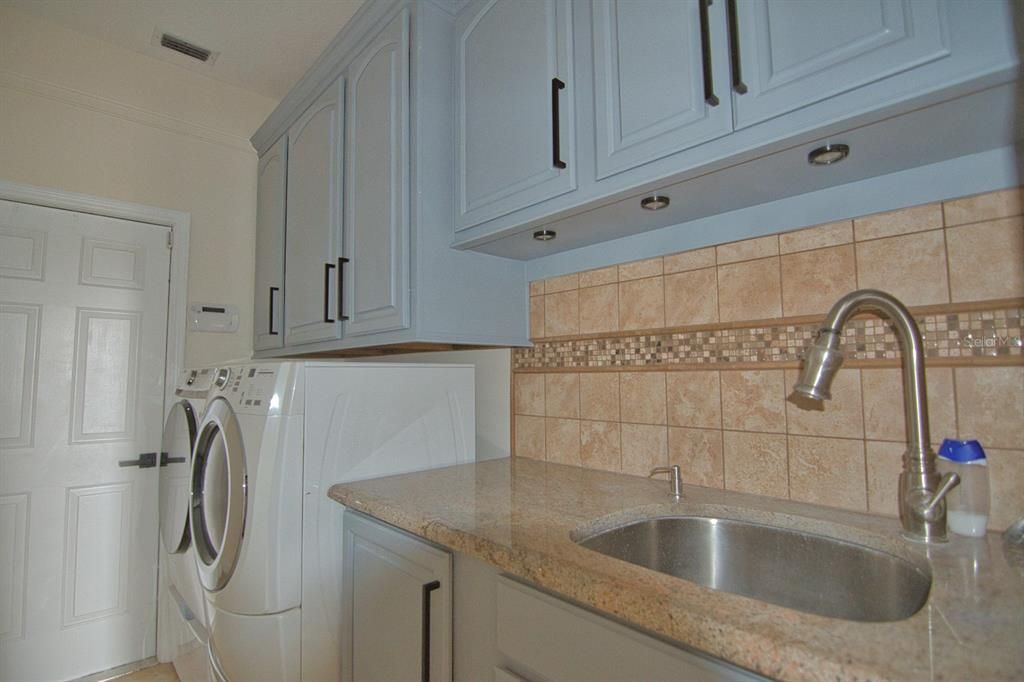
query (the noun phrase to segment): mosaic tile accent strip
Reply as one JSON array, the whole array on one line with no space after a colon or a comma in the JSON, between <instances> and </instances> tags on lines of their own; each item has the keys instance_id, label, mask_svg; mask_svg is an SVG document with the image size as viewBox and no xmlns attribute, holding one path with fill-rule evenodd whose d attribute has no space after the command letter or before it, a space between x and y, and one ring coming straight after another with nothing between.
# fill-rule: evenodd
<instances>
[{"instance_id":1,"label":"mosaic tile accent strip","mask_svg":"<svg viewBox=\"0 0 1024 682\"><path fill-rule=\"evenodd\" d=\"M817 333L821 323L797 324L685 332L644 334L632 336L547 341L537 340L533 348L516 348L513 355L513 370L538 369L629 367L683 364L712 365L800 361L804 350ZM1024 316L1024 307L916 316L928 358L951 358L1021 356L1024 352L1021 321ZM901 355L895 331L889 323L878 318L854 319L844 331L842 348L849 358L864 360L895 359Z\"/></svg>"}]
</instances>

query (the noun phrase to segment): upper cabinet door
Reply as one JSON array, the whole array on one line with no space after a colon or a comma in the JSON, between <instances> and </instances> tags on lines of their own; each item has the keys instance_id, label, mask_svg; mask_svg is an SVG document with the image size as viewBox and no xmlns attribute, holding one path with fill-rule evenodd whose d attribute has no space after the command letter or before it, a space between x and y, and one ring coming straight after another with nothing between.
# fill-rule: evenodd
<instances>
[{"instance_id":1,"label":"upper cabinet door","mask_svg":"<svg viewBox=\"0 0 1024 682\"><path fill-rule=\"evenodd\" d=\"M570 57L572 40L569 0L478 0L461 14L456 26L456 230L461 230L575 189L576 179L574 96L575 88Z\"/></svg>"},{"instance_id":2,"label":"upper cabinet door","mask_svg":"<svg viewBox=\"0 0 1024 682\"><path fill-rule=\"evenodd\" d=\"M342 326L337 320L337 268L341 250L341 182L344 81L340 79L323 93L289 130L285 267L285 344L289 346L339 338Z\"/></svg>"},{"instance_id":3,"label":"upper cabinet door","mask_svg":"<svg viewBox=\"0 0 1024 682\"><path fill-rule=\"evenodd\" d=\"M749 91L735 96L736 128L742 128L825 99L948 55L949 51L942 2L935 0L727 0L735 4L737 44L742 69L740 78Z\"/></svg>"},{"instance_id":4,"label":"upper cabinet door","mask_svg":"<svg viewBox=\"0 0 1024 682\"><path fill-rule=\"evenodd\" d=\"M255 287L253 316L254 332L254 350L263 350L282 347L284 336L282 332L284 270L287 138L283 137L260 158L258 166L256 239L255 244Z\"/></svg>"},{"instance_id":5,"label":"upper cabinet door","mask_svg":"<svg viewBox=\"0 0 1024 682\"><path fill-rule=\"evenodd\" d=\"M408 188L409 86L409 14L404 9L348 67L346 187L344 242L347 261L342 264L344 289L343 304L346 337L409 327L410 310L409 253L410 225Z\"/></svg>"},{"instance_id":6,"label":"upper cabinet door","mask_svg":"<svg viewBox=\"0 0 1024 682\"><path fill-rule=\"evenodd\" d=\"M724 2L702 5L702 0L595 0L593 7L593 38L596 133L596 169L599 180L726 134L732 131L731 100L728 89L729 67Z\"/></svg>"}]
</instances>

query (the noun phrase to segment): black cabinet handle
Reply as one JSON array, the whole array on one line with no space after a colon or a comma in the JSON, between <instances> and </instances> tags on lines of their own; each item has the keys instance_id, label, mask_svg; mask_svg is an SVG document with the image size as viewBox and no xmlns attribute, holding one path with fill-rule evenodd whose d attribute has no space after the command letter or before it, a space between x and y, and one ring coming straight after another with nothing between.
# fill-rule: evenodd
<instances>
[{"instance_id":1,"label":"black cabinet handle","mask_svg":"<svg viewBox=\"0 0 1024 682\"><path fill-rule=\"evenodd\" d=\"M711 50L710 49L710 33L708 9L713 0L698 0L700 25L704 91L705 101L709 106L718 106L720 102L714 91Z\"/></svg>"},{"instance_id":2,"label":"black cabinet handle","mask_svg":"<svg viewBox=\"0 0 1024 682\"><path fill-rule=\"evenodd\" d=\"M329 283L331 270L335 268L335 264L331 263L325 263L324 270L323 299L323 321L326 323L335 323L334 319L330 317L329 302Z\"/></svg>"},{"instance_id":3,"label":"black cabinet handle","mask_svg":"<svg viewBox=\"0 0 1024 682\"><path fill-rule=\"evenodd\" d=\"M274 330L274 296L275 292L279 291L279 287L270 286L269 289L269 310L268 335L278 335L278 332Z\"/></svg>"},{"instance_id":4,"label":"black cabinet handle","mask_svg":"<svg viewBox=\"0 0 1024 682\"><path fill-rule=\"evenodd\" d=\"M344 284L344 264L350 262L348 258L340 257L337 260L337 267L338 271L337 278L337 319L344 321L349 320L348 316L343 314Z\"/></svg>"},{"instance_id":5,"label":"black cabinet handle","mask_svg":"<svg viewBox=\"0 0 1024 682\"><path fill-rule=\"evenodd\" d=\"M422 587L422 633L421 638L422 644L421 661L422 669L421 678L422 682L429 682L430 678L430 631L431 593L441 587L440 582L435 580L424 584Z\"/></svg>"},{"instance_id":6,"label":"black cabinet handle","mask_svg":"<svg viewBox=\"0 0 1024 682\"><path fill-rule=\"evenodd\" d=\"M736 0L727 0L727 11L730 47L731 59L731 68L732 88L738 94L745 94L749 91L747 85L743 82L740 50L738 21Z\"/></svg>"},{"instance_id":7,"label":"black cabinet handle","mask_svg":"<svg viewBox=\"0 0 1024 682\"><path fill-rule=\"evenodd\" d=\"M152 468L157 466L157 452L150 452L146 453L140 453L137 460L119 460L118 463L119 467L125 467L136 466L140 468Z\"/></svg>"},{"instance_id":8,"label":"black cabinet handle","mask_svg":"<svg viewBox=\"0 0 1024 682\"><path fill-rule=\"evenodd\" d=\"M552 134L553 156L553 166L560 169L564 169L568 166L560 157L560 127L559 104L559 91L566 87L565 83L557 78L552 78L551 85Z\"/></svg>"}]
</instances>

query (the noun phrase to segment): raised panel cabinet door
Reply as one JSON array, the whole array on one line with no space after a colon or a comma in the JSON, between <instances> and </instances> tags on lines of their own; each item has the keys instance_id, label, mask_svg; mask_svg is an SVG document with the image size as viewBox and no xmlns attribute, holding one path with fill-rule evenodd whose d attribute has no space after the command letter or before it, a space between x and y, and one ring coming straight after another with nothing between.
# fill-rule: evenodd
<instances>
[{"instance_id":1,"label":"raised panel cabinet door","mask_svg":"<svg viewBox=\"0 0 1024 682\"><path fill-rule=\"evenodd\" d=\"M341 255L341 229L344 80L340 79L322 94L289 130L288 137L284 309L286 346L336 339L341 336L341 325L337 318L337 260Z\"/></svg>"},{"instance_id":2,"label":"raised panel cabinet door","mask_svg":"<svg viewBox=\"0 0 1024 682\"><path fill-rule=\"evenodd\" d=\"M260 158L258 166L256 239L255 246L255 285L253 319L254 329L254 350L263 350L282 347L284 336L282 332L285 240L285 213L287 158L287 138L283 137Z\"/></svg>"},{"instance_id":3,"label":"raised panel cabinet door","mask_svg":"<svg viewBox=\"0 0 1024 682\"><path fill-rule=\"evenodd\" d=\"M747 93L734 95L735 124L737 128L745 127L871 83L949 55L949 45L942 0L734 0L725 0L734 4L736 46L742 71L735 76L746 86Z\"/></svg>"},{"instance_id":4,"label":"raised panel cabinet door","mask_svg":"<svg viewBox=\"0 0 1024 682\"><path fill-rule=\"evenodd\" d=\"M451 555L402 532L347 510L343 520L343 555L342 602L344 606L341 655L343 680L430 680L434 682L452 682L452 614Z\"/></svg>"},{"instance_id":5,"label":"raised panel cabinet door","mask_svg":"<svg viewBox=\"0 0 1024 682\"><path fill-rule=\"evenodd\" d=\"M570 56L572 43L571 6L568 0L479 0L462 12L456 26L456 230L461 230L576 189L574 94L575 86Z\"/></svg>"},{"instance_id":6,"label":"raised panel cabinet door","mask_svg":"<svg viewBox=\"0 0 1024 682\"><path fill-rule=\"evenodd\" d=\"M704 0L594 0L592 14L596 127L596 169L599 180L732 132L732 118L724 2L708 3ZM702 12L706 20L702 31Z\"/></svg>"},{"instance_id":7,"label":"raised panel cabinet door","mask_svg":"<svg viewBox=\"0 0 1024 682\"><path fill-rule=\"evenodd\" d=\"M347 71L347 146L345 182L344 245L345 258L338 265L343 284L342 309L346 337L409 327L410 299L408 144L409 124L409 14L403 9L352 63Z\"/></svg>"}]
</instances>

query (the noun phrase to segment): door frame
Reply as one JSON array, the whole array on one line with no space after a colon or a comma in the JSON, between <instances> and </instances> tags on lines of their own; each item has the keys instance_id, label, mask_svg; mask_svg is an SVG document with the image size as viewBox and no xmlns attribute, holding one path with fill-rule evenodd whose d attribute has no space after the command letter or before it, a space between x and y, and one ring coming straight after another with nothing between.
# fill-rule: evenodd
<instances>
[{"instance_id":1,"label":"door frame","mask_svg":"<svg viewBox=\"0 0 1024 682\"><path fill-rule=\"evenodd\" d=\"M165 365L164 370L164 412L172 404L176 379L184 369L184 359L186 326L189 238L191 217L189 213L43 187L0 180L0 200L9 201L102 216L169 228L172 246L170 256L170 277L168 297Z\"/></svg>"}]
</instances>

